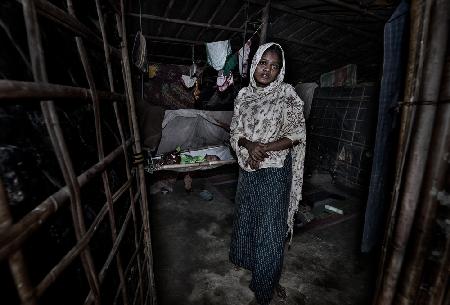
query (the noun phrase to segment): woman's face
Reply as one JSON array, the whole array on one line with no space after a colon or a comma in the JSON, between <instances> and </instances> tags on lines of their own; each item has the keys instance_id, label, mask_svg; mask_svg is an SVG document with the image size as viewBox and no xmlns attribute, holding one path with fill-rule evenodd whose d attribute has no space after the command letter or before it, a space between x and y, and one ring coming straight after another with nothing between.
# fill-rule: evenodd
<instances>
[{"instance_id":1,"label":"woman's face","mask_svg":"<svg viewBox=\"0 0 450 305\"><path fill-rule=\"evenodd\" d=\"M267 86L276 79L280 71L281 65L281 59L276 52L272 51L267 51L263 53L263 54L258 64L254 73L254 78L258 87L265 87Z\"/></svg>"}]
</instances>

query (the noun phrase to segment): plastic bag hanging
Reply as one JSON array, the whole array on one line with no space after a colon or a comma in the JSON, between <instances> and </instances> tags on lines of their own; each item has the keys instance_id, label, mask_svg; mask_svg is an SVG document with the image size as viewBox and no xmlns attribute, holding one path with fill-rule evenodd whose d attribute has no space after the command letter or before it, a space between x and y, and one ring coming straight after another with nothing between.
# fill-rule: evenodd
<instances>
[{"instance_id":1,"label":"plastic bag hanging","mask_svg":"<svg viewBox=\"0 0 450 305\"><path fill-rule=\"evenodd\" d=\"M197 67L195 63L194 55L195 49L194 51L194 47L192 44L192 64L189 69L189 75L182 75L181 78L184 85L188 88L192 88L195 84L197 80L197 77L195 76L197 71Z\"/></svg>"},{"instance_id":2,"label":"plastic bag hanging","mask_svg":"<svg viewBox=\"0 0 450 305\"><path fill-rule=\"evenodd\" d=\"M134 41L132 53L133 64L141 71L144 73L147 72L147 68L148 64L147 59L147 51L146 40L144 36L140 30L136 34Z\"/></svg>"}]
</instances>

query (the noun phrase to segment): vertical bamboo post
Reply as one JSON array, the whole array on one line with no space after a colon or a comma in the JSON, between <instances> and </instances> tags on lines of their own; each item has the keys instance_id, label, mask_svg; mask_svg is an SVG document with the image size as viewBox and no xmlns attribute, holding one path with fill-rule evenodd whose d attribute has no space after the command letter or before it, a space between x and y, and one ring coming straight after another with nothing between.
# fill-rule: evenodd
<instances>
[{"instance_id":1,"label":"vertical bamboo post","mask_svg":"<svg viewBox=\"0 0 450 305\"><path fill-rule=\"evenodd\" d=\"M17 250L8 257L10 269L18 292L20 300L23 305L36 305L37 303L35 293L35 291L30 282L24 258L22 252L19 250ZM12 217L8 205L6 193L3 184L2 180L0 178L0 231L6 230L8 228L12 225Z\"/></svg>"},{"instance_id":2,"label":"vertical bamboo post","mask_svg":"<svg viewBox=\"0 0 450 305\"><path fill-rule=\"evenodd\" d=\"M69 189L70 195L72 216L74 229L78 242L86 232L80 200L80 187L77 180L59 122L58 116L55 109L53 101L41 101L41 107L45 123L47 127L52 145L65 181ZM24 15L30 56L32 64L33 76L35 81L48 83L39 27L34 0L22 0L23 11ZM89 247L85 248L81 255L82 264L90 287L94 294L96 304L100 305L100 287Z\"/></svg>"},{"instance_id":3,"label":"vertical bamboo post","mask_svg":"<svg viewBox=\"0 0 450 305\"><path fill-rule=\"evenodd\" d=\"M397 220L392 237L392 251L387 262L386 268L377 304L384 305L392 304L403 262L416 210L425 171L426 161L429 155L430 144L437 106L433 105L411 105L418 107L417 118L412 135L410 157L406 165L405 180L403 187ZM447 0L427 0L425 4L424 33L425 37L423 53L423 72L420 87L419 101L428 101L437 102L445 54L445 49L441 44L442 33L439 28L441 20L437 23L430 22L431 16L435 17L438 10L438 2Z\"/></svg>"},{"instance_id":4,"label":"vertical bamboo post","mask_svg":"<svg viewBox=\"0 0 450 305\"><path fill-rule=\"evenodd\" d=\"M86 51L82 38L77 36L75 38L78 50L89 86L91 90L91 95L93 103L95 126L96 141L97 145L98 158L100 162L105 158L102 136L101 118L100 107L95 82ZM117 233L114 209L108 174L106 168L102 173L102 180L108 206L108 210L109 220L112 240L113 244L117 238ZM122 287L122 296L124 305L128 305L128 300L124 274L121 259L120 251L117 251L116 256L116 264L120 282ZM75 18L76 16L73 6L72 0L67 0L67 3L69 14Z\"/></svg>"},{"instance_id":5,"label":"vertical bamboo post","mask_svg":"<svg viewBox=\"0 0 450 305\"><path fill-rule=\"evenodd\" d=\"M408 270L408 275L403 278L400 282L400 287L396 304L404 305L413 303L421 278L422 269L432 232L432 228L437 208L437 201L436 194L433 190L441 190L443 186L444 182L446 167L441 165L446 164L445 160L448 153L450 138L450 128L449 124L450 112L450 104L442 104L438 106L436 121L433 131L431 146L433 148L430 153L427 163L424 183L422 188L417 219L412 231L413 237L413 250L405 264L405 270ZM439 54L435 55L436 51L445 53L448 36L448 22L447 24L448 1L436 1L435 6L440 8L435 11L436 13L431 22L431 27L432 35L438 36L434 40L436 45L429 48L433 53L433 61L437 59L437 64L440 65L439 57L443 56ZM444 91L446 85L449 80L450 72L450 64L447 55L446 73L444 74L443 81L437 80L434 82L442 84L441 99L446 99ZM441 74L435 69L430 69L430 74L426 79L433 82L433 77L440 78ZM435 85L430 90L436 90Z\"/></svg>"},{"instance_id":6,"label":"vertical bamboo post","mask_svg":"<svg viewBox=\"0 0 450 305\"><path fill-rule=\"evenodd\" d=\"M390 249L390 241L392 237L396 219L400 189L402 182L404 165L406 161L406 157L409 146L409 140L416 108L414 107L403 107L401 114L399 133L398 145L396 157L395 180L389 210L387 224L385 229L379 264L376 288L376 294L373 304L377 304L381 292L381 288L386 270L386 266ZM413 0L411 6L410 20L411 18L410 32L408 62L406 74L404 97L404 101L413 102L418 99L418 83L421 78L422 60L422 45L420 42L427 36L424 32L424 11L422 7L422 0Z\"/></svg>"},{"instance_id":7,"label":"vertical bamboo post","mask_svg":"<svg viewBox=\"0 0 450 305\"><path fill-rule=\"evenodd\" d=\"M262 20L262 24L260 40L259 45L266 43L268 26L269 21L270 9L271 0L267 0L266 4L263 11Z\"/></svg>"},{"instance_id":8,"label":"vertical bamboo post","mask_svg":"<svg viewBox=\"0 0 450 305\"><path fill-rule=\"evenodd\" d=\"M109 47L102 10L100 5L99 0L95 0L98 18L104 45L104 51L110 89L111 92L115 92L114 79L113 80L112 66L110 56ZM119 112L118 105L116 101L113 102L114 111L121 141L124 153L125 161L125 166L127 178L129 181L131 178L131 171L130 171L128 154L121 120ZM131 187L129 189L129 195L132 211L134 234L134 238L135 248L138 249L139 242L138 239L137 220L135 208L135 204L133 191ZM137 255L137 262L138 270L140 275L142 274L142 267L140 257L141 256ZM144 301L143 296L142 283L139 287L139 291L141 303L142 305ZM142 279L140 276L139 281L141 284Z\"/></svg>"},{"instance_id":9,"label":"vertical bamboo post","mask_svg":"<svg viewBox=\"0 0 450 305\"><path fill-rule=\"evenodd\" d=\"M127 43L126 35L125 14L124 1L120 0L121 15L116 15L117 27L122 39L122 64L125 84L129 106L134 140L133 150L136 155L142 154L141 144L135 107L134 93L133 93ZM152 248L150 227L149 220L148 202L144 168L143 164L139 163L137 166L139 182L139 186L141 194L141 206L142 220L144 228L144 237L145 241L144 246L145 252L148 259L147 267L148 271L149 287L148 291L151 296L151 304L156 305L156 300L155 285L154 281Z\"/></svg>"}]
</instances>

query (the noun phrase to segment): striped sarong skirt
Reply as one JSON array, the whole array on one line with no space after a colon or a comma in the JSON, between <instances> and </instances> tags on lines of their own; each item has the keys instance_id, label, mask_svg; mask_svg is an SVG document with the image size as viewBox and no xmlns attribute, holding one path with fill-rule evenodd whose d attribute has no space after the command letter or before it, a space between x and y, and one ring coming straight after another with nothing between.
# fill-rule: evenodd
<instances>
[{"instance_id":1,"label":"striped sarong skirt","mask_svg":"<svg viewBox=\"0 0 450 305\"><path fill-rule=\"evenodd\" d=\"M239 175L236 196L236 208L234 218L229 257L231 262L236 265L252 271L252 279L249 287L255 294L256 299L260 305L269 304L275 287L280 279L282 269L284 252L284 245L287 229L287 220L292 172L291 157L289 154L282 168L267 168L258 170L254 172L247 172L241 169Z\"/></svg>"}]
</instances>

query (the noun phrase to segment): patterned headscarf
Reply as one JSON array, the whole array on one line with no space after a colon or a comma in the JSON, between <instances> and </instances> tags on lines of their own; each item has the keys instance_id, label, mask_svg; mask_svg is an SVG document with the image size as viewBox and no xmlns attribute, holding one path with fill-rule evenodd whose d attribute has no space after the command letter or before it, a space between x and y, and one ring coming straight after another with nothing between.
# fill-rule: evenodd
<instances>
[{"instance_id":1,"label":"patterned headscarf","mask_svg":"<svg viewBox=\"0 0 450 305\"><path fill-rule=\"evenodd\" d=\"M303 171L304 164L306 136L305 129L305 122L303 114L303 102L298 96L292 86L283 82L285 73L284 53L280 45L273 43L267 43L260 46L253 58L250 71L250 84L246 87L242 88L235 99L234 112L230 128L230 142L237 155L239 164L242 169L248 171L254 171L246 164L249 157L248 150L238 145L238 140L242 137L254 142L267 143L286 137L294 141L298 140L299 144L291 149L268 152L269 157L260 163L261 168L275 167L279 168L283 166L286 157L291 151L292 161L292 179L287 226L292 238L294 215L298 208L298 204L302 197ZM276 79L266 87L258 87L254 78L255 70L265 51L273 45L278 46L282 52L282 67Z\"/></svg>"}]
</instances>

